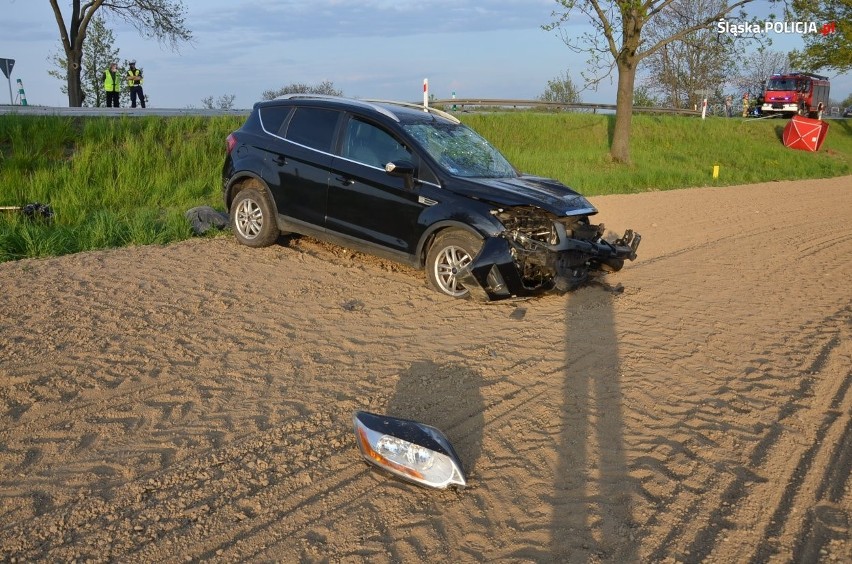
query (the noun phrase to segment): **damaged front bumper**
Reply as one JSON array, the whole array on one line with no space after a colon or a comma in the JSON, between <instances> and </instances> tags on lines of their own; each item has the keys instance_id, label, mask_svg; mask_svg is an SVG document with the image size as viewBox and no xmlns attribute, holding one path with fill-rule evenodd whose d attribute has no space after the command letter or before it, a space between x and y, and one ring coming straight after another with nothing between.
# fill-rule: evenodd
<instances>
[{"instance_id":1,"label":"damaged front bumper","mask_svg":"<svg viewBox=\"0 0 852 564\"><path fill-rule=\"evenodd\" d=\"M459 272L457 278L470 292L472 297L481 301L489 301L515 297L533 296L552 290L563 292L574 289L586 282L590 274L596 272L611 272L620 270L625 260L635 260L642 236L628 229L621 238L612 243L602 239L586 240L566 237L558 245L548 245L507 231L485 239L482 248L472 262ZM530 264L534 265L535 276L530 276Z\"/></svg>"}]
</instances>

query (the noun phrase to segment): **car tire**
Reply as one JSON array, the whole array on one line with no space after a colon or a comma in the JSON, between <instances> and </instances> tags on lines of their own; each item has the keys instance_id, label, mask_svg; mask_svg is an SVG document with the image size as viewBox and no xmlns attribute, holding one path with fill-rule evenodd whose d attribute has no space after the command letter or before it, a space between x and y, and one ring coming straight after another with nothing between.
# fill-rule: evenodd
<instances>
[{"instance_id":1,"label":"car tire","mask_svg":"<svg viewBox=\"0 0 852 564\"><path fill-rule=\"evenodd\" d=\"M280 233L277 224L274 208L266 191L262 188L248 187L240 191L233 199L230 209L230 221L232 230L238 242L249 247L264 247L272 245L277 239Z\"/></svg>"},{"instance_id":2,"label":"car tire","mask_svg":"<svg viewBox=\"0 0 852 564\"><path fill-rule=\"evenodd\" d=\"M426 261L426 273L429 284L441 293L456 298L467 298L471 292L455 278L458 271L471 262L478 253L482 246L482 239L471 232L458 229L453 229L441 233L436 237L427 254Z\"/></svg>"}]
</instances>

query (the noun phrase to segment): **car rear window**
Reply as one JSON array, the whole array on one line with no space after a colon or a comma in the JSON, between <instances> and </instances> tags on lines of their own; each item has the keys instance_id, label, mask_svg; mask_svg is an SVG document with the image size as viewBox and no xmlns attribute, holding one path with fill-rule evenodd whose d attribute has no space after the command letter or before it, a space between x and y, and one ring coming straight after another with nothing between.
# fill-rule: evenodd
<instances>
[{"instance_id":1,"label":"car rear window","mask_svg":"<svg viewBox=\"0 0 852 564\"><path fill-rule=\"evenodd\" d=\"M336 110L332 110L316 108L300 108L296 109L289 124L285 138L291 141L325 152L331 152L332 143L340 112Z\"/></svg>"},{"instance_id":2,"label":"car rear window","mask_svg":"<svg viewBox=\"0 0 852 564\"><path fill-rule=\"evenodd\" d=\"M283 124L292 109L291 107L279 106L269 106L260 109L260 116L262 125L264 130L269 133L279 135Z\"/></svg>"}]
</instances>

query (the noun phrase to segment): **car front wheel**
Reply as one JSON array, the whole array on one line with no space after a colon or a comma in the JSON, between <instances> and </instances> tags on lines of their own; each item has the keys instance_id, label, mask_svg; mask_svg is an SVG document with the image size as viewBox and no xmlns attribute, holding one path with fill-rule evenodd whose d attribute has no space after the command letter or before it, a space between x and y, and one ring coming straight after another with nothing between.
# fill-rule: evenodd
<instances>
[{"instance_id":1,"label":"car front wheel","mask_svg":"<svg viewBox=\"0 0 852 564\"><path fill-rule=\"evenodd\" d=\"M238 241L242 244L252 247L263 247L271 245L277 240L279 232L273 208L266 191L255 187L250 187L242 190L236 195L231 205L230 214L231 227Z\"/></svg>"},{"instance_id":2,"label":"car front wheel","mask_svg":"<svg viewBox=\"0 0 852 564\"><path fill-rule=\"evenodd\" d=\"M447 295L457 298L464 298L469 295L469 291L458 279L457 274L472 261L482 247L482 239L470 232L459 230L451 230L439 234L431 246L427 255L426 264L427 279L434 288Z\"/></svg>"}]
</instances>

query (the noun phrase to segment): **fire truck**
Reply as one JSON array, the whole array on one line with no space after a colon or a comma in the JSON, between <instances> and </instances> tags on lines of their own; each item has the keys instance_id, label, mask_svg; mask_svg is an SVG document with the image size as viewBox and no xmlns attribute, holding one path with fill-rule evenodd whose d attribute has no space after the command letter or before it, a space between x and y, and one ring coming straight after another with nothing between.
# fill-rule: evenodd
<instances>
[{"instance_id":1,"label":"fire truck","mask_svg":"<svg viewBox=\"0 0 852 564\"><path fill-rule=\"evenodd\" d=\"M797 114L804 116L817 117L820 111L828 107L829 90L830 86L828 77L809 73L795 72L797 73L779 74L771 76L766 82L763 102L761 109L763 115L780 114L790 116Z\"/></svg>"}]
</instances>

